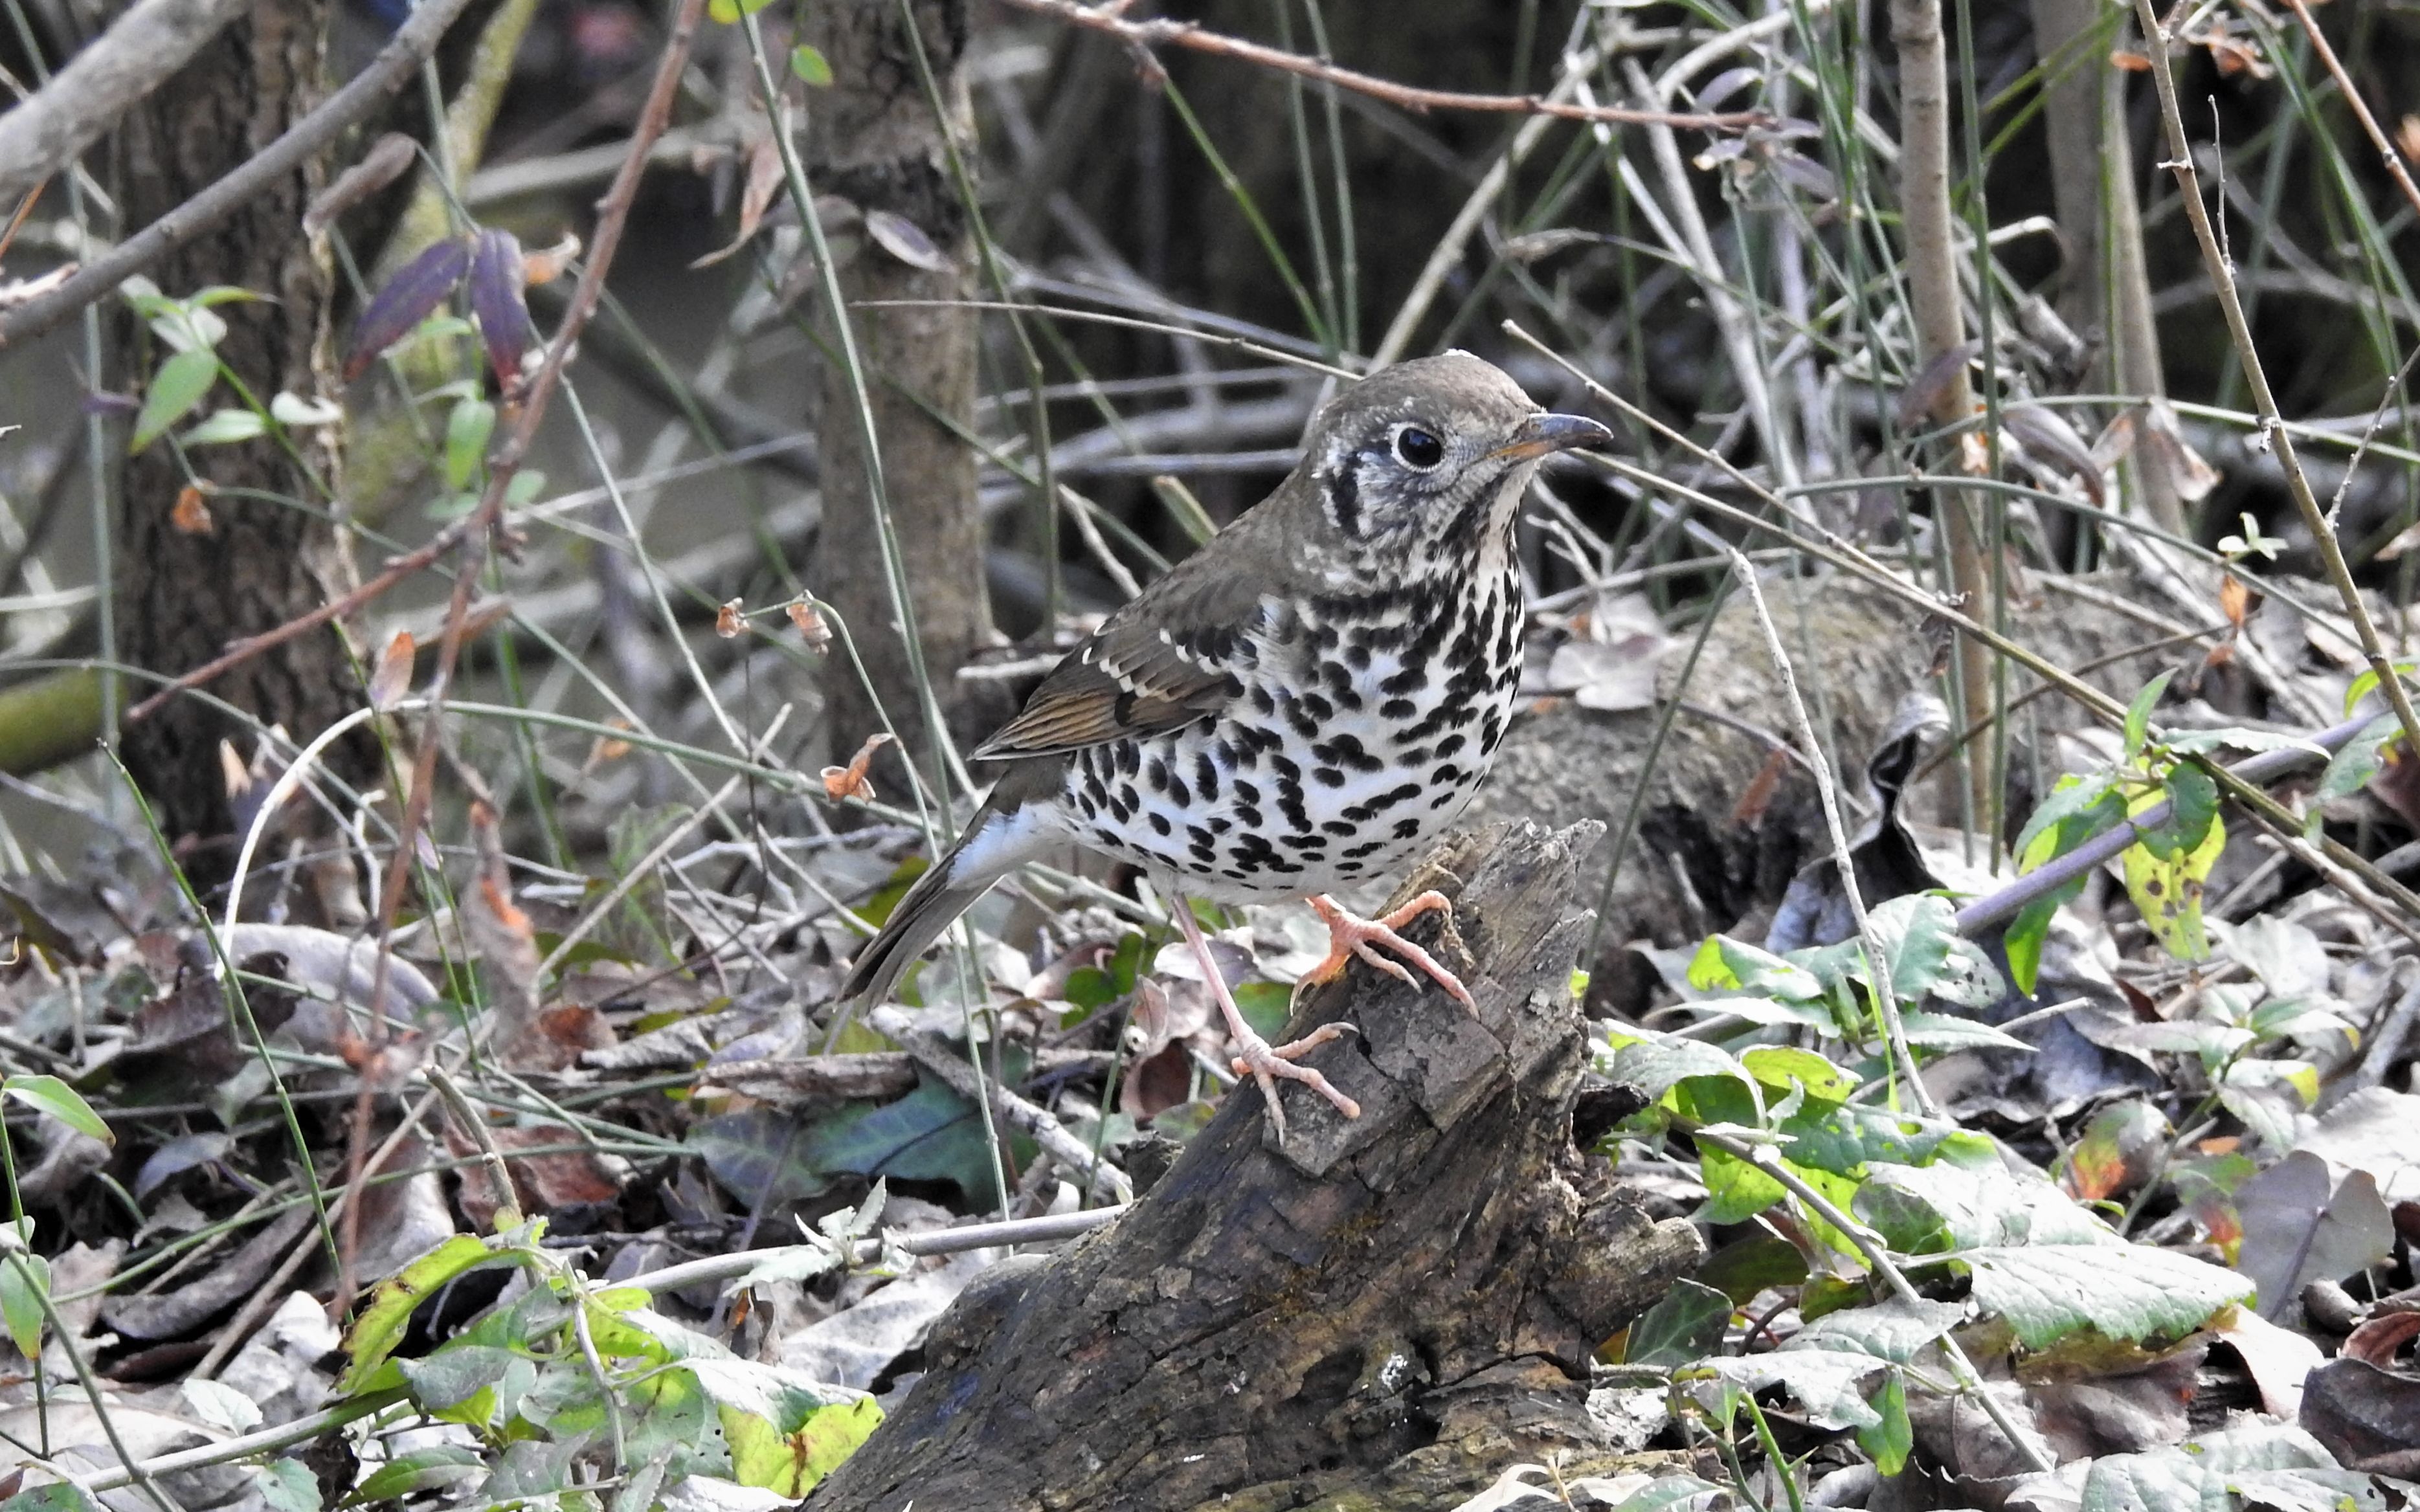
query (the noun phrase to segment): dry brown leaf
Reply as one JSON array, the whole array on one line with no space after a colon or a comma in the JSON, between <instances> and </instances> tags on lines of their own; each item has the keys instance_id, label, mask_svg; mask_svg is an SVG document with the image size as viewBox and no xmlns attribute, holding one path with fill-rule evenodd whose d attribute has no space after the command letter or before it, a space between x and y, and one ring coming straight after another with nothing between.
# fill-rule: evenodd
<instances>
[{"instance_id":1,"label":"dry brown leaf","mask_svg":"<svg viewBox=\"0 0 2420 1512\"><path fill-rule=\"evenodd\" d=\"M735 639L746 628L744 603L739 597L722 603L718 611L715 626L716 634L724 639Z\"/></svg>"},{"instance_id":2,"label":"dry brown leaf","mask_svg":"<svg viewBox=\"0 0 2420 1512\"><path fill-rule=\"evenodd\" d=\"M171 512L171 526L180 533L191 535L209 535L214 531L214 520L207 502L206 490L198 485L189 484L180 489Z\"/></svg>"},{"instance_id":3,"label":"dry brown leaf","mask_svg":"<svg viewBox=\"0 0 2420 1512\"><path fill-rule=\"evenodd\" d=\"M819 773L827 795L833 802L854 797L871 801L876 795L866 775L875 753L893 738L888 732L877 732L869 735L845 767L828 766Z\"/></svg>"},{"instance_id":4,"label":"dry brown leaf","mask_svg":"<svg viewBox=\"0 0 2420 1512\"><path fill-rule=\"evenodd\" d=\"M582 239L575 233L566 233L553 247L537 250L524 250L523 260L525 285L533 286L549 283L559 277L582 249Z\"/></svg>"},{"instance_id":5,"label":"dry brown leaf","mask_svg":"<svg viewBox=\"0 0 2420 1512\"><path fill-rule=\"evenodd\" d=\"M830 626L813 601L801 597L791 602L786 608L789 618L804 638L811 650L821 653L829 649L834 637Z\"/></svg>"},{"instance_id":6,"label":"dry brown leaf","mask_svg":"<svg viewBox=\"0 0 2420 1512\"><path fill-rule=\"evenodd\" d=\"M408 630L398 630L380 651L368 684L367 694L372 707L381 711L392 708L408 689L413 669L416 651L415 640Z\"/></svg>"},{"instance_id":7,"label":"dry brown leaf","mask_svg":"<svg viewBox=\"0 0 2420 1512\"><path fill-rule=\"evenodd\" d=\"M690 267L698 270L721 262L738 251L754 236L782 182L783 170L777 144L769 131L748 145L748 174L742 192L737 233L730 243L693 261Z\"/></svg>"},{"instance_id":8,"label":"dry brown leaf","mask_svg":"<svg viewBox=\"0 0 2420 1512\"><path fill-rule=\"evenodd\" d=\"M2244 627L2249 612L2255 602L2255 597L2250 589L2240 578L2230 574L2222 580L2219 591L2220 605L2229 624L2239 630Z\"/></svg>"},{"instance_id":9,"label":"dry brown leaf","mask_svg":"<svg viewBox=\"0 0 2420 1512\"><path fill-rule=\"evenodd\" d=\"M2124 71L2148 72L2151 67L2149 58L2147 54L2127 49L2118 49L2110 53L2109 61L2115 67Z\"/></svg>"}]
</instances>

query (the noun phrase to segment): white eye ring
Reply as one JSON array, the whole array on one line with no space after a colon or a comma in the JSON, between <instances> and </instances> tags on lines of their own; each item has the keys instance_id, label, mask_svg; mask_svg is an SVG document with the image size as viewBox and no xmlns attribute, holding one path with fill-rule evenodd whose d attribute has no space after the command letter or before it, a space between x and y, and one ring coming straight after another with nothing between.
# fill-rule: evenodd
<instances>
[{"instance_id":1,"label":"white eye ring","mask_svg":"<svg viewBox=\"0 0 2420 1512\"><path fill-rule=\"evenodd\" d=\"M1430 429L1418 424L1406 422L1397 424L1391 432L1391 448L1397 460L1418 471L1425 472L1442 464L1445 453L1444 441Z\"/></svg>"}]
</instances>

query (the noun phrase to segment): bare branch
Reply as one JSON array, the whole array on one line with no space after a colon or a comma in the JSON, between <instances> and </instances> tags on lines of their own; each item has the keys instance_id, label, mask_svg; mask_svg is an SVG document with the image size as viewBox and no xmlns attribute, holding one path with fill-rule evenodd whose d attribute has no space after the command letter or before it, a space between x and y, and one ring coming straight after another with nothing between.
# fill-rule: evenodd
<instances>
[{"instance_id":1,"label":"bare branch","mask_svg":"<svg viewBox=\"0 0 2420 1512\"><path fill-rule=\"evenodd\" d=\"M334 94L241 166L84 268L52 292L0 314L0 347L43 334L183 244L212 229L274 180L290 172L365 116L391 92L417 70L469 0L424 0L369 65ZM18 113L0 117L0 141ZM65 71L38 100L69 80ZM8 148L0 145L0 163L9 162Z\"/></svg>"},{"instance_id":2,"label":"bare branch","mask_svg":"<svg viewBox=\"0 0 2420 1512\"><path fill-rule=\"evenodd\" d=\"M1121 15L1116 5L1088 6L1073 0L1004 0L1011 7L1109 35L1135 49L1172 45L1299 75L1377 99L1410 111L1450 110L1515 115L1540 115L1578 121L1623 124L1658 124L1681 129L1736 130L1774 123L1770 115L1759 111L1710 114L1661 112L1581 103L1536 95L1490 95L1435 90L1403 85L1279 49L1205 30L1194 23L1164 19L1133 20Z\"/></svg>"},{"instance_id":3,"label":"bare branch","mask_svg":"<svg viewBox=\"0 0 2420 1512\"><path fill-rule=\"evenodd\" d=\"M0 118L0 204L12 202L40 186L116 124L125 112L177 71L204 45L247 8L247 0L139 0L116 23L67 63L45 86Z\"/></svg>"}]
</instances>

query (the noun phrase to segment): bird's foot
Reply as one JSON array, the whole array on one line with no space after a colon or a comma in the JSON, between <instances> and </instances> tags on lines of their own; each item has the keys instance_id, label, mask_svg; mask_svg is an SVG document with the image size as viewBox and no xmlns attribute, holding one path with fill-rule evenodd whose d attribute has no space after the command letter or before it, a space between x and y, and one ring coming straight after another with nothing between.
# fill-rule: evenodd
<instances>
[{"instance_id":1,"label":"bird's foot","mask_svg":"<svg viewBox=\"0 0 2420 1512\"><path fill-rule=\"evenodd\" d=\"M1360 1111L1357 1102L1334 1087L1319 1070L1296 1064L1297 1058L1320 1045L1351 1033L1350 1026L1326 1023L1300 1039L1276 1047L1235 1017L1230 1021L1230 1037L1235 1052L1231 1063L1237 1076L1250 1075L1263 1091L1264 1105L1281 1145L1286 1136L1286 1122L1275 1083L1280 1077L1301 1083L1323 1096L1347 1119L1358 1119Z\"/></svg>"},{"instance_id":2,"label":"bird's foot","mask_svg":"<svg viewBox=\"0 0 2420 1512\"><path fill-rule=\"evenodd\" d=\"M1401 936L1400 929L1414 918L1430 912L1444 912L1450 930L1452 902L1441 892L1430 889L1379 919L1366 919L1353 915L1326 895L1314 895L1307 901L1331 931L1331 949L1326 958L1295 982L1295 999L1311 986L1336 980L1355 956L1408 984L1418 985L1406 962L1433 980L1476 1018L1477 1004L1457 976L1421 947ZM1393 953L1400 961L1379 953L1380 947Z\"/></svg>"}]
</instances>

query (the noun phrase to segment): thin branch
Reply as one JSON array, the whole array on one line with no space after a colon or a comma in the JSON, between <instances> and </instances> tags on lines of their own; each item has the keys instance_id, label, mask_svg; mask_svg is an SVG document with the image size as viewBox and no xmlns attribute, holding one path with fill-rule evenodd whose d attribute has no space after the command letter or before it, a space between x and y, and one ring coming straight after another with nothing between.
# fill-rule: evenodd
<instances>
[{"instance_id":1,"label":"thin branch","mask_svg":"<svg viewBox=\"0 0 2420 1512\"><path fill-rule=\"evenodd\" d=\"M2134 0L2151 60L2151 69L2171 157L2165 164L2177 177L2186 210L2263 426L2258 440L2273 449L2292 498L2319 548L2323 566L2355 628L2364 656L2402 726L2406 740L2420 739L2420 723L2401 678L2393 666L2348 565L2335 529L2322 509L2301 465L2261 362L2233 279L2228 257L2220 243L2200 188L2169 65L2169 39L2149 0Z\"/></svg>"},{"instance_id":2,"label":"thin branch","mask_svg":"<svg viewBox=\"0 0 2420 1512\"><path fill-rule=\"evenodd\" d=\"M140 0L103 34L74 55L42 88L0 117L0 203L14 203L72 162L88 147L116 126L128 111L178 71L197 51L248 8L246 0Z\"/></svg>"},{"instance_id":3,"label":"thin branch","mask_svg":"<svg viewBox=\"0 0 2420 1512\"><path fill-rule=\"evenodd\" d=\"M0 347L41 335L179 247L220 224L273 181L289 173L366 116L391 92L419 69L469 0L422 0L390 41L358 75L242 165L85 267L52 292L0 314Z\"/></svg>"},{"instance_id":4,"label":"thin branch","mask_svg":"<svg viewBox=\"0 0 2420 1512\"><path fill-rule=\"evenodd\" d=\"M435 785L437 759L442 742L445 702L460 657L470 603L493 532L501 520L507 490L524 459L581 332L596 311L655 141L666 129L706 0L682 0L621 169L600 206L593 251L585 261L562 322L524 393L514 428L489 459L488 482L478 505L464 521L464 560L457 573L403 820L382 885L377 967L369 999L373 1033L381 1031L394 928ZM341 1315L349 1303L360 1209L348 1207L343 1261L331 1315ZM350 1178L357 1180L365 1147L373 1078L364 1075L354 1120Z\"/></svg>"},{"instance_id":5,"label":"thin branch","mask_svg":"<svg viewBox=\"0 0 2420 1512\"><path fill-rule=\"evenodd\" d=\"M1435 90L1403 85L1295 54L1206 30L1196 23L1167 19L1133 20L1120 14L1121 5L1086 6L1074 0L1004 0L1010 7L1109 35L1139 51L1168 44L1295 74L1362 94L1410 111L1450 110L1514 115L1539 115L1577 121L1620 124L1653 124L1683 129L1731 131L1774 124L1765 112L1679 113L1585 104L1537 95L1493 95Z\"/></svg>"},{"instance_id":6,"label":"thin branch","mask_svg":"<svg viewBox=\"0 0 2420 1512\"><path fill-rule=\"evenodd\" d=\"M2382 131L2309 8L2305 0L2287 0L2355 116L2376 148L2388 174L2415 211L2420 211L2420 186L2416 186L2398 150Z\"/></svg>"}]
</instances>

